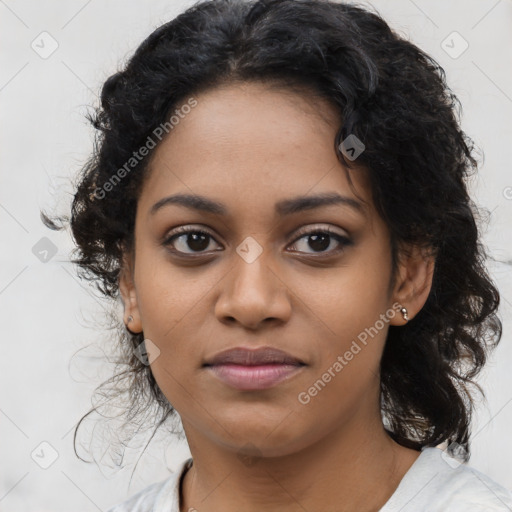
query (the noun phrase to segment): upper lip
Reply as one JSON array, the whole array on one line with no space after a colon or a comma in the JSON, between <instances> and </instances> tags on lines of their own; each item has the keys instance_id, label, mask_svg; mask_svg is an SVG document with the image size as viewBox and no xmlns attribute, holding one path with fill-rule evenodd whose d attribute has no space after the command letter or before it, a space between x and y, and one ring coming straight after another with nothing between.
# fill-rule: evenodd
<instances>
[{"instance_id":1,"label":"upper lip","mask_svg":"<svg viewBox=\"0 0 512 512\"><path fill-rule=\"evenodd\" d=\"M237 348L228 349L220 352L206 362L203 366L210 366L222 364L235 364L247 366L269 364L281 364L304 365L303 361L281 350L271 347L260 347L255 349L251 349L242 347L235 347Z\"/></svg>"}]
</instances>

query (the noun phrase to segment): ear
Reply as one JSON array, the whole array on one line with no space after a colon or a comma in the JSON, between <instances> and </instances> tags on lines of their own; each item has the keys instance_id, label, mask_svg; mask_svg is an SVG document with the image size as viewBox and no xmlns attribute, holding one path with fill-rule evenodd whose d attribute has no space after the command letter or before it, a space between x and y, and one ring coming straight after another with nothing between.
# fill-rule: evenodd
<instances>
[{"instance_id":1,"label":"ear","mask_svg":"<svg viewBox=\"0 0 512 512\"><path fill-rule=\"evenodd\" d=\"M136 290L133 277L134 274L133 257L131 253L124 253L122 265L119 278L119 287L124 307L124 322L128 330L129 331L135 334L142 332L142 327L139 309L138 306Z\"/></svg>"},{"instance_id":2,"label":"ear","mask_svg":"<svg viewBox=\"0 0 512 512\"><path fill-rule=\"evenodd\" d=\"M393 304L398 303L400 308L406 308L409 321L414 318L424 305L427 299L431 289L434 269L435 265L435 256L433 252L416 246L409 246L401 250L399 257L399 261L395 283L392 294ZM390 321L391 325L403 325L407 323L402 314L398 312Z\"/></svg>"}]
</instances>

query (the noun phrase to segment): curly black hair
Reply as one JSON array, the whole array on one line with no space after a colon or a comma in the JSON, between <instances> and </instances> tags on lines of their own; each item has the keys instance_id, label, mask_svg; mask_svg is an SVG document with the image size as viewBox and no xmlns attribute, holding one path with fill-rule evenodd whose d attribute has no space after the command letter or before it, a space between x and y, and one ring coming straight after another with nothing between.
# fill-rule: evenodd
<instances>
[{"instance_id":1,"label":"curly black hair","mask_svg":"<svg viewBox=\"0 0 512 512\"><path fill-rule=\"evenodd\" d=\"M340 142L353 133L366 147L356 162L368 170L374 204L390 230L394 272L402 247L412 244L431 250L436 259L431 291L422 310L405 327L390 326L381 362L381 409L387 432L398 444L415 449L447 442L450 455L462 446L464 462L469 460L470 423L474 407L470 384L483 391L474 379L501 338L502 326L497 314L500 296L485 267L486 251L480 241L482 212L468 196L467 179L478 168L473 144L460 127L461 104L446 83L445 72L435 60L405 38L394 32L380 16L359 5L324 0L208 0L199 2L160 27L144 40L122 70L112 75L102 86L101 105L89 118L98 132L93 155L82 170L71 207L71 218L41 216L48 227L61 230L65 222L70 223L76 246L73 254L80 276L94 282L105 297L117 301L123 252L133 248L135 213L150 155L140 158L115 186L107 186L120 169L187 98L225 83L257 81L292 89L305 87L311 95L325 99L339 112L339 129L333 145L339 159L349 168L353 165L340 150ZM126 418L133 423L140 413L156 412L155 431L170 418L176 419L175 411L158 386L149 368L133 352L144 340L143 333L133 334L119 321L120 372L97 388L109 399L127 394Z\"/></svg>"}]
</instances>

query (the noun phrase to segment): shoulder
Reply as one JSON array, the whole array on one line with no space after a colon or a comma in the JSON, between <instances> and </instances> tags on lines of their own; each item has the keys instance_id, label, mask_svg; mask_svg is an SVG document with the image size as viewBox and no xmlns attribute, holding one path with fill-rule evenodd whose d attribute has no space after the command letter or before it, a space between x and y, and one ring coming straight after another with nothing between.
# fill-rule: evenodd
<instances>
[{"instance_id":1,"label":"shoulder","mask_svg":"<svg viewBox=\"0 0 512 512\"><path fill-rule=\"evenodd\" d=\"M109 509L107 512L152 512L157 498L168 481L174 475L171 475L168 479L151 485L131 496L131 497Z\"/></svg>"},{"instance_id":2,"label":"shoulder","mask_svg":"<svg viewBox=\"0 0 512 512\"><path fill-rule=\"evenodd\" d=\"M475 512L508 512L512 511L512 492L491 479L490 477L471 467L466 465L461 465L440 475L439 482L440 502L444 505L453 505L453 510L461 510Z\"/></svg>"},{"instance_id":3,"label":"shoulder","mask_svg":"<svg viewBox=\"0 0 512 512\"><path fill-rule=\"evenodd\" d=\"M466 464L462 464L448 455L442 449L429 447L423 449L421 454L403 478L395 492L380 512L393 512L397 510L404 512L435 512L439 511L462 512L512 512L512 492L499 484L486 475Z\"/></svg>"},{"instance_id":4,"label":"shoulder","mask_svg":"<svg viewBox=\"0 0 512 512\"><path fill-rule=\"evenodd\" d=\"M166 479L155 483L143 489L122 502L107 510L107 512L179 512L179 501L180 481L182 476L192 463L191 458L182 462L177 469Z\"/></svg>"}]
</instances>

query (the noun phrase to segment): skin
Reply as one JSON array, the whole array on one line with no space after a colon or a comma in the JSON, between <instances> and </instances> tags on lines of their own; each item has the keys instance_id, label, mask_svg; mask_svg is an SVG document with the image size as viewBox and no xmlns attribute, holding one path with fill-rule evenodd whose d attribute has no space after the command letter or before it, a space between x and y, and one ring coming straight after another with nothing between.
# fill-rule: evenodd
<instances>
[{"instance_id":1,"label":"skin","mask_svg":"<svg viewBox=\"0 0 512 512\"><path fill-rule=\"evenodd\" d=\"M349 170L352 187L332 145L340 121L333 106L310 95L253 82L227 85L196 95L198 103L153 152L149 174L143 186L137 208L134 251L126 253L120 283L126 322L132 332L143 332L161 351L150 366L158 384L181 418L194 462L182 481L180 510L215 511L377 511L387 501L420 453L396 444L383 429L379 401L379 365L389 325L401 326L407 323L398 312L308 404L300 403L297 396L310 388L365 329L371 326L397 303L406 307L411 320L424 304L430 291L434 262L414 247L402 258L393 284L389 229L374 209L367 175L362 168ZM241 391L228 387L201 366L216 353L235 346L280 348L307 363L296 375L272 388L259 391ZM279 200L328 192L351 198L363 205L360 210L345 204L334 204L279 217L273 207ZM151 207L163 198L178 193L199 194L224 204L229 214L221 216L170 204L151 214ZM165 246L162 240L180 226L204 229L212 235L199 249L184 235ZM319 233L328 228L353 242L346 245L331 237L320 251L300 229ZM249 235L263 250L250 264L235 251ZM185 252L185 258L173 255L171 248Z\"/></svg>"}]
</instances>

